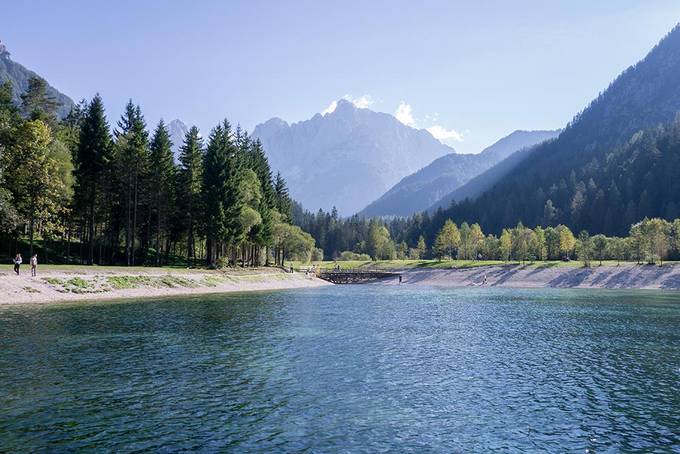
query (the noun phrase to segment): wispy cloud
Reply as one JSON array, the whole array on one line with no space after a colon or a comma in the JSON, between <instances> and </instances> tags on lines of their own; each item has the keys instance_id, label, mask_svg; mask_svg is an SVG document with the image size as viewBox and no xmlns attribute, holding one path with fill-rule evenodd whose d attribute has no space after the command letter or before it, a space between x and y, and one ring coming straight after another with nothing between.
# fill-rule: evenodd
<instances>
[{"instance_id":1,"label":"wispy cloud","mask_svg":"<svg viewBox=\"0 0 680 454\"><path fill-rule=\"evenodd\" d=\"M403 100L399 105L394 115L401 122L406 125L413 127L417 127L418 122L432 125L425 128L435 138L443 142L462 142L466 133L470 131L461 132L455 129L448 129L440 124L439 113L430 114L426 114L417 121L414 116L412 106Z\"/></svg>"},{"instance_id":2,"label":"wispy cloud","mask_svg":"<svg viewBox=\"0 0 680 454\"><path fill-rule=\"evenodd\" d=\"M337 101L332 101L326 109L321 112L322 115L330 114L330 113L334 112L337 107Z\"/></svg>"},{"instance_id":3,"label":"wispy cloud","mask_svg":"<svg viewBox=\"0 0 680 454\"><path fill-rule=\"evenodd\" d=\"M447 129L440 125L434 125L425 129L432 134L432 136L441 141L451 141L462 142L464 139L464 134L454 129Z\"/></svg>"},{"instance_id":4,"label":"wispy cloud","mask_svg":"<svg viewBox=\"0 0 680 454\"><path fill-rule=\"evenodd\" d=\"M443 142L462 142L469 131L461 131L454 129L448 129L440 124L439 113L430 114L426 114L417 121L413 113L412 105L402 100L394 113L395 118L402 123L408 126L416 128L419 122L432 125L425 128L434 138ZM371 95L365 94L359 97L355 97L349 93L340 98L352 103L358 108L367 108L375 103ZM324 115L331 113L337 108L338 101L334 101L329 104L327 108L321 112Z\"/></svg>"},{"instance_id":5,"label":"wispy cloud","mask_svg":"<svg viewBox=\"0 0 680 454\"><path fill-rule=\"evenodd\" d=\"M367 108L374 104L374 101L371 95L367 94L357 97L350 94L346 94L341 98L352 103L355 107L360 108ZM333 100L326 109L321 112L322 115L325 115L334 112L337 107L337 101Z\"/></svg>"},{"instance_id":6,"label":"wispy cloud","mask_svg":"<svg viewBox=\"0 0 680 454\"><path fill-rule=\"evenodd\" d=\"M351 94L347 94L342 98L351 102L358 108L368 108L374 103L373 99L371 95L365 94L355 99Z\"/></svg>"},{"instance_id":7,"label":"wispy cloud","mask_svg":"<svg viewBox=\"0 0 680 454\"><path fill-rule=\"evenodd\" d=\"M402 100L394 114L394 115L399 121L408 126L415 127L415 121L413 117L411 105L403 101Z\"/></svg>"}]
</instances>

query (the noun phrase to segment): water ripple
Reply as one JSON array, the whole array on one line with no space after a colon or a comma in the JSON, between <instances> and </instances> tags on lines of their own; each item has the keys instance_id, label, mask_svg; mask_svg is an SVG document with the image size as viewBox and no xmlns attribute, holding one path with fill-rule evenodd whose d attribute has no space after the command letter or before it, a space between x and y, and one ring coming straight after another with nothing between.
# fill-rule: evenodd
<instances>
[{"instance_id":1,"label":"water ripple","mask_svg":"<svg viewBox=\"0 0 680 454\"><path fill-rule=\"evenodd\" d=\"M445 452L474 451L671 451L680 445L680 296L661 292L478 289L470 290L346 286L303 291L168 299L138 303L101 303L40 307L13 307L0 309L0 452L99 450L120 452L179 451Z\"/></svg>"}]
</instances>

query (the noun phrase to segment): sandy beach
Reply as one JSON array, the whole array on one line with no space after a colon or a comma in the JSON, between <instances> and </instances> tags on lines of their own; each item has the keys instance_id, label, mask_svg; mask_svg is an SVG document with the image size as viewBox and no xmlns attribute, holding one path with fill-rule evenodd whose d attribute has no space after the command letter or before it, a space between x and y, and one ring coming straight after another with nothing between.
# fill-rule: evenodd
<instances>
[{"instance_id":1,"label":"sandy beach","mask_svg":"<svg viewBox=\"0 0 680 454\"><path fill-rule=\"evenodd\" d=\"M0 271L0 305L32 303L42 304L51 302L140 298L163 296L277 290L316 287L333 284L300 272L290 274L277 269L269 268L221 271L165 269L156 268L142 269L80 267L73 269L42 270L37 277L31 277L28 270L17 277L11 270ZM659 266L624 263L619 266L595 266L588 268L572 266L543 266L534 264L518 265L497 265L447 269L410 269L400 271L403 285L423 285L455 288L462 287L553 288L660 289L680 289L680 264ZM397 285L398 279L388 279L370 285Z\"/></svg>"},{"instance_id":2,"label":"sandy beach","mask_svg":"<svg viewBox=\"0 0 680 454\"><path fill-rule=\"evenodd\" d=\"M518 265L496 266L483 266L467 268L449 269L414 269L402 271L403 284L439 286L446 287L467 287L476 286L522 288L598 288L621 289L680 289L680 265L665 265L660 267L652 265L637 265L623 262L620 266L593 266L589 268L565 266ZM397 284L394 279L382 284Z\"/></svg>"},{"instance_id":3,"label":"sandy beach","mask_svg":"<svg viewBox=\"0 0 680 454\"><path fill-rule=\"evenodd\" d=\"M0 272L0 305L31 303L45 303L67 301L93 300L163 296L276 290L324 286L330 284L322 280L299 273L288 274L277 269L231 270L226 272L205 270L170 270L156 269L130 271L123 268L117 270L80 267L74 270L51 270L39 273L38 277L31 277L28 269L18 276L9 270Z\"/></svg>"}]
</instances>

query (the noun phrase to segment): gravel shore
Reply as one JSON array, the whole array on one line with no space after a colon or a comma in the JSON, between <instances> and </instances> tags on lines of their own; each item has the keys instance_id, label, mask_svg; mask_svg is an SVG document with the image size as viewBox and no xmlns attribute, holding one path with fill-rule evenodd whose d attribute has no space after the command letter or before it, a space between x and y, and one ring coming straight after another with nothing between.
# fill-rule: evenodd
<instances>
[{"instance_id":1,"label":"gravel shore","mask_svg":"<svg viewBox=\"0 0 680 454\"><path fill-rule=\"evenodd\" d=\"M30 270L26 270L18 277L11 270L0 272L0 305L31 303L45 303L65 301L135 298L142 298L160 296L257 291L315 287L331 284L322 280L299 273L288 274L276 269L266 269L226 272L203 270L189 270L185 271L154 269L150 271L131 271L124 268L117 270L81 269L73 271L52 271L40 272L37 277L30 277Z\"/></svg>"},{"instance_id":2,"label":"gravel shore","mask_svg":"<svg viewBox=\"0 0 680 454\"><path fill-rule=\"evenodd\" d=\"M588 268L572 266L512 265L502 266L486 266L452 269L415 269L401 271L403 284L410 284L452 287L486 286L491 287L526 288L599 288L622 289L680 289L680 265L672 265L656 266L625 263L618 266L592 266ZM382 284L397 284L396 279Z\"/></svg>"}]
</instances>

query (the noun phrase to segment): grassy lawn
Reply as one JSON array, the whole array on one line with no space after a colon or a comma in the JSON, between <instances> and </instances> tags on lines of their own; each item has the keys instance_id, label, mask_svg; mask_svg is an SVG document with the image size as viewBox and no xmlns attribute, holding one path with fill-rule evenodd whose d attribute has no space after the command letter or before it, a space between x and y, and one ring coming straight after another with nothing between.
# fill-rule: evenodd
<instances>
[{"instance_id":1,"label":"grassy lawn","mask_svg":"<svg viewBox=\"0 0 680 454\"><path fill-rule=\"evenodd\" d=\"M252 268L248 267L244 268L236 267L217 270L200 267L187 268L186 266L170 266L162 267L140 266L127 266L117 265L107 266L91 265L93 266L76 264L72 265L56 264L38 264L38 274L51 272L77 274L115 273L144 274L202 273L211 272L217 274L227 274L236 275L249 274L247 275L266 273L275 271L278 269L269 267ZM22 273L30 273L30 266L25 262L22 266ZM6 268L8 272L12 270L12 264L8 264Z\"/></svg>"},{"instance_id":2,"label":"grassy lawn","mask_svg":"<svg viewBox=\"0 0 680 454\"><path fill-rule=\"evenodd\" d=\"M296 262L291 262L296 270L304 270L314 265L322 269L332 269L338 264L342 269L379 270L431 269L449 269L456 268L460 269L492 265L501 266L514 266L521 265L539 268L566 267L570 267L574 268L583 267L583 262L579 261L571 261L567 262L559 261L547 261L525 262L511 261L507 262L490 260L479 260L475 261L467 260L385 260L381 261L327 261L306 263ZM619 262L613 261L603 261L602 266L617 266ZM595 267L599 266L599 261L591 261L591 267ZM621 265L634 265L636 262L621 262ZM673 262L664 262L664 265L675 263Z\"/></svg>"},{"instance_id":3,"label":"grassy lawn","mask_svg":"<svg viewBox=\"0 0 680 454\"><path fill-rule=\"evenodd\" d=\"M294 268L303 270L313 265L323 269L331 269L338 265L343 269L380 270L413 269L421 268L436 269L465 268L470 267L490 265L500 265L505 263L501 261L478 261L456 260L383 260L381 261L332 261L314 262L306 264L299 262L293 262Z\"/></svg>"},{"instance_id":4,"label":"grassy lawn","mask_svg":"<svg viewBox=\"0 0 680 454\"><path fill-rule=\"evenodd\" d=\"M128 272L132 273L139 272L149 272L147 273L161 272L166 273L177 272L206 271L203 269L187 269L186 267L172 266L165 267L125 266L115 266L84 265L46 264L38 264L38 271L48 272L49 271L60 272L77 273L82 272L86 273L105 272ZM27 271L30 271L29 265L25 264L21 266Z\"/></svg>"}]
</instances>

